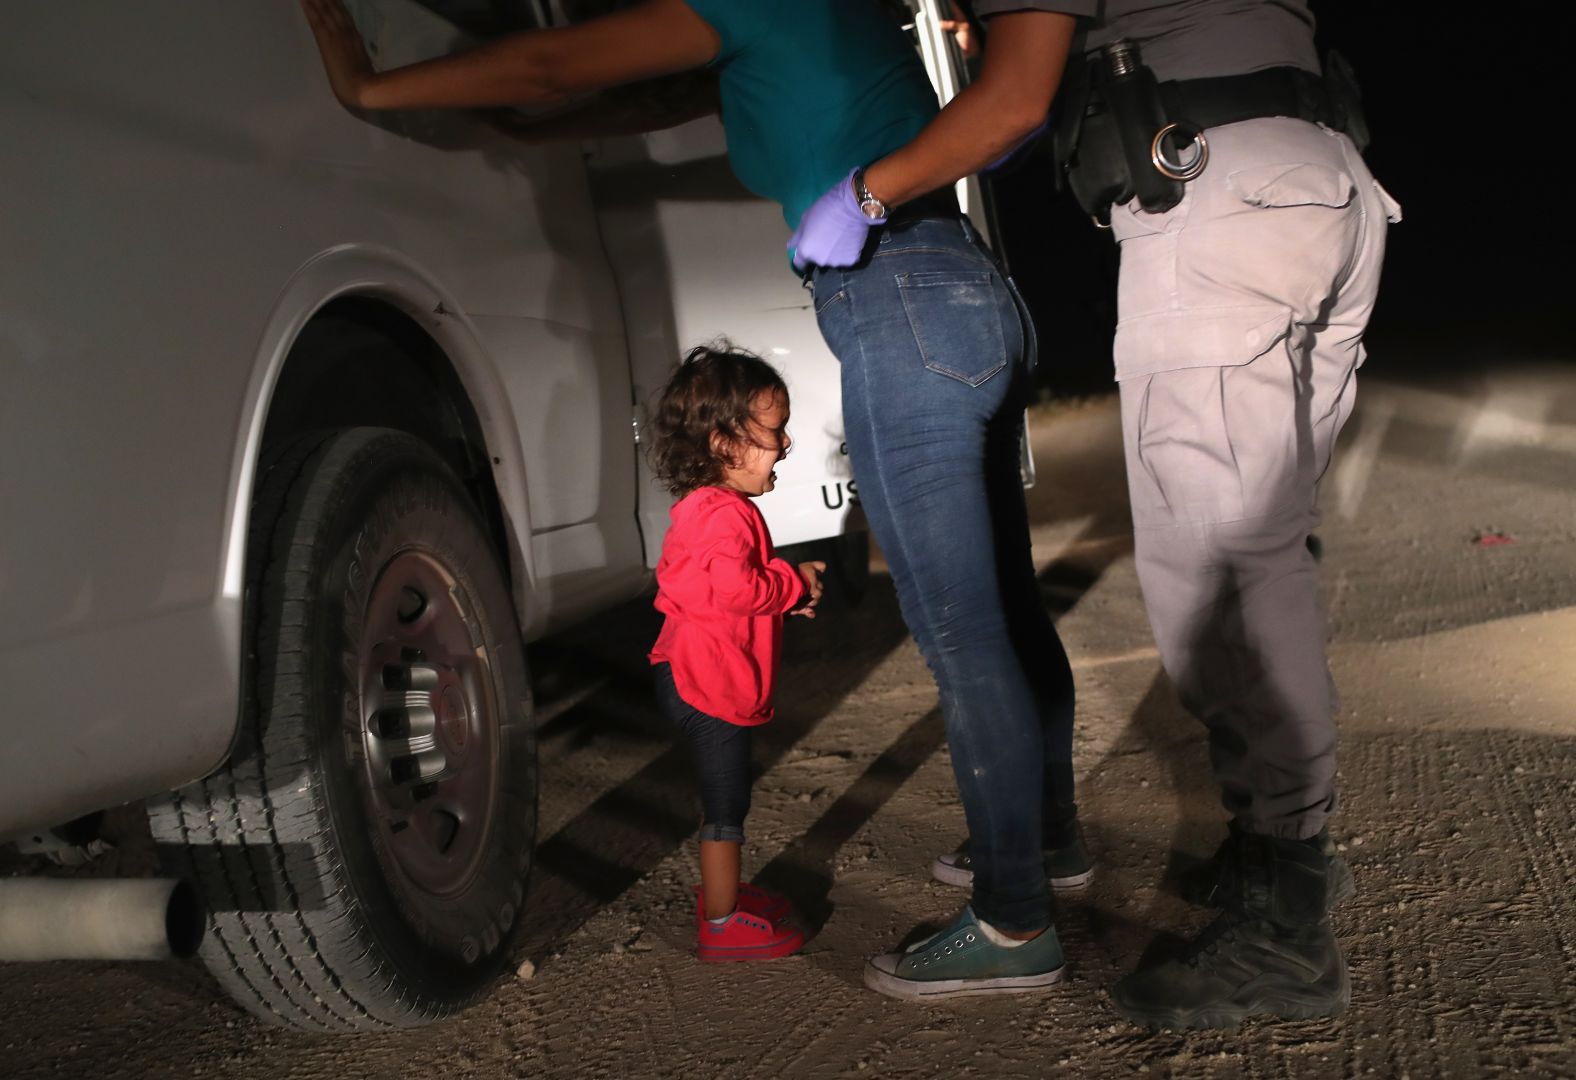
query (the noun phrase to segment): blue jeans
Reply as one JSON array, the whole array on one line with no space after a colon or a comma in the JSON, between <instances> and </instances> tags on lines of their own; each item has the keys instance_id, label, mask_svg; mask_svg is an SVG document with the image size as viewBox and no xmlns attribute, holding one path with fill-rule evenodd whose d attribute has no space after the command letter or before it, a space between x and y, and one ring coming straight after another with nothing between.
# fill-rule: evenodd
<instances>
[{"instance_id":1,"label":"blue jeans","mask_svg":"<svg viewBox=\"0 0 1576 1080\"><path fill-rule=\"evenodd\" d=\"M969 828L975 874L972 905L977 916L1004 930L1031 931L1048 925L1048 903L1041 848L1069 843L1074 815L1071 762L1073 681L1065 650L1041 603L1032 556L1018 460L1035 333L1016 291L965 218L919 218L886 225L860 265L846 270L815 270L814 301L822 334L842 365L843 415L860 502L890 567L903 615L938 683L957 783Z\"/></svg>"},{"instance_id":2,"label":"blue jeans","mask_svg":"<svg viewBox=\"0 0 1576 1080\"><path fill-rule=\"evenodd\" d=\"M664 662L652 666L658 704L666 717L689 741L699 784L703 813L700 839L704 841L744 842L743 825L751 804L751 728L730 723L694 708L680 696L669 664Z\"/></svg>"}]
</instances>

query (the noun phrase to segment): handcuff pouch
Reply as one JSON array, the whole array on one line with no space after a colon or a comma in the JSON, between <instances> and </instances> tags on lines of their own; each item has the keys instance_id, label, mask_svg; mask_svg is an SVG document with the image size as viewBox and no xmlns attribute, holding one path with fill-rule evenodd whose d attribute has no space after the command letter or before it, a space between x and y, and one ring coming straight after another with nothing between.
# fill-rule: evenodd
<instances>
[{"instance_id":1,"label":"handcuff pouch","mask_svg":"<svg viewBox=\"0 0 1576 1080\"><path fill-rule=\"evenodd\" d=\"M1161 174L1150 159L1155 135L1168 122L1154 75L1131 50L1121 74L1113 74L1106 53L1072 57L1060 91L1052 129L1059 187L1065 184L1083 210L1101 224L1108 223L1111 206L1136 198L1145 211L1161 214L1181 201L1184 183Z\"/></svg>"}]
</instances>

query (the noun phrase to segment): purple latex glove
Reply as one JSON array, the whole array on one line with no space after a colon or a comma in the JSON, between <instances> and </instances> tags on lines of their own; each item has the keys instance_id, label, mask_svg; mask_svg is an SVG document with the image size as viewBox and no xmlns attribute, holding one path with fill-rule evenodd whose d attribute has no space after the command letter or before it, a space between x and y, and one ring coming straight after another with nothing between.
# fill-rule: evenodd
<instances>
[{"instance_id":1,"label":"purple latex glove","mask_svg":"<svg viewBox=\"0 0 1576 1080\"><path fill-rule=\"evenodd\" d=\"M788 245L794 268L801 272L808 266L839 268L852 266L858 261L871 227L885 223L887 218L868 218L861 209L853 193L852 178L856 169L816 200L804 214Z\"/></svg>"}]
</instances>

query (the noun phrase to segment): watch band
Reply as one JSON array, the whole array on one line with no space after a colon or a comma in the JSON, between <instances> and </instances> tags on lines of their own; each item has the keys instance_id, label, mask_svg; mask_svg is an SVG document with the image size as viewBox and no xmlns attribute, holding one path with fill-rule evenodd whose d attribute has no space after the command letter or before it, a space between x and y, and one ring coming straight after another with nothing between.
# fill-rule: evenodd
<instances>
[{"instance_id":1,"label":"watch band","mask_svg":"<svg viewBox=\"0 0 1576 1080\"><path fill-rule=\"evenodd\" d=\"M864 169L857 169L853 175L853 187L856 200L865 216L872 219L884 219L889 216L890 210L880 199L870 193L864 182Z\"/></svg>"}]
</instances>

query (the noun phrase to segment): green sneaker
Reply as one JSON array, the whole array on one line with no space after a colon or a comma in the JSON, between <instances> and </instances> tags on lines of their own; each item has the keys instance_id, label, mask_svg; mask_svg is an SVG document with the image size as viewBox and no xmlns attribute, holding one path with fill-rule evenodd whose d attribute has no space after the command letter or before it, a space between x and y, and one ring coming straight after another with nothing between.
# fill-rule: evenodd
<instances>
[{"instance_id":1,"label":"green sneaker","mask_svg":"<svg viewBox=\"0 0 1576 1080\"><path fill-rule=\"evenodd\" d=\"M997 946L987 939L971 909L966 906L955 924L903 952L884 954L868 960L863 973L866 987L889 996L911 1000L929 1000L954 996L1023 993L1045 989L1060 981L1064 971L1063 955L1054 927L1049 927L1037 937L1016 947Z\"/></svg>"},{"instance_id":2,"label":"green sneaker","mask_svg":"<svg viewBox=\"0 0 1576 1080\"><path fill-rule=\"evenodd\" d=\"M1076 830L1073 842L1063 847L1044 852L1044 864L1048 883L1053 890L1073 890L1086 886L1092 877L1092 865L1080 830ZM932 863L931 872L934 879L945 884L971 888L974 876L969 840L965 839L954 851L938 856Z\"/></svg>"}]
</instances>

